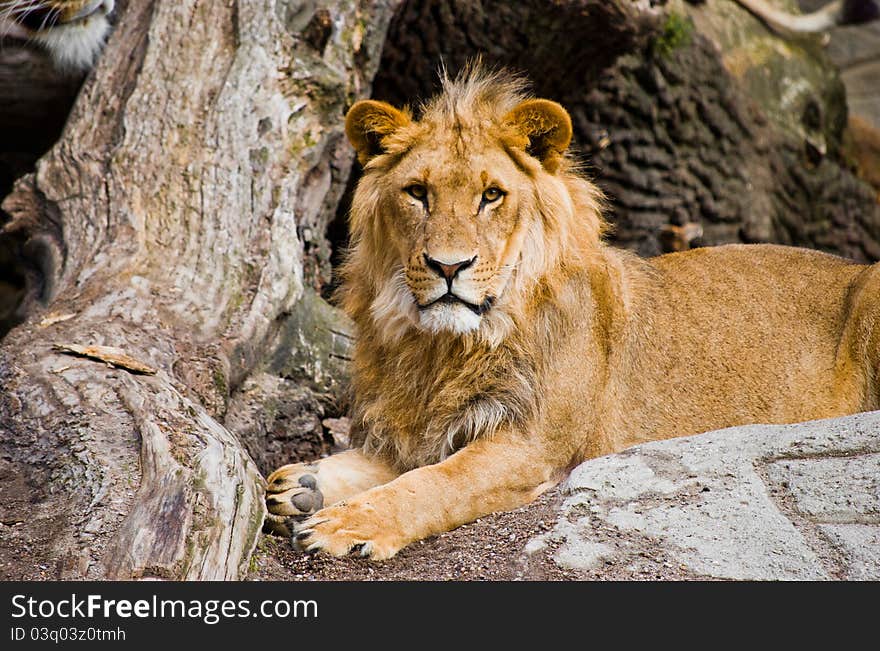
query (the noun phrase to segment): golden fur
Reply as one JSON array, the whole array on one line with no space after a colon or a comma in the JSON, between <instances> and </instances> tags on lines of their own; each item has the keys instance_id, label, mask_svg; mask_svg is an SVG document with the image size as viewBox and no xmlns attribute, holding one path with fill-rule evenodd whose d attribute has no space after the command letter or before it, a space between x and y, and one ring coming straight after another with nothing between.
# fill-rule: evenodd
<instances>
[{"instance_id":1,"label":"golden fur","mask_svg":"<svg viewBox=\"0 0 880 651\"><path fill-rule=\"evenodd\" d=\"M492 512L522 505L562 478L576 463L643 442L753 422L786 423L876 409L880 270L813 251L773 246L730 246L690 251L644 260L602 242L601 194L564 156L572 132L569 117L558 104L528 98L518 80L472 69L455 81L445 80L443 94L423 108L419 119L378 101L359 102L349 113L346 129L364 167L351 212L352 249L343 270L342 303L359 327L353 374L355 400L353 414L360 447L309 466L287 465L269 476L268 506L271 520L314 514L295 528L300 546L340 555L356 550L374 558L387 558L411 542Z\"/></svg>"},{"instance_id":2,"label":"golden fur","mask_svg":"<svg viewBox=\"0 0 880 651\"><path fill-rule=\"evenodd\" d=\"M107 17L114 10L115 0L0 0L0 36L10 36L34 41L46 49L60 68L74 71L89 68L94 62L103 45L110 26Z\"/></svg>"}]
</instances>

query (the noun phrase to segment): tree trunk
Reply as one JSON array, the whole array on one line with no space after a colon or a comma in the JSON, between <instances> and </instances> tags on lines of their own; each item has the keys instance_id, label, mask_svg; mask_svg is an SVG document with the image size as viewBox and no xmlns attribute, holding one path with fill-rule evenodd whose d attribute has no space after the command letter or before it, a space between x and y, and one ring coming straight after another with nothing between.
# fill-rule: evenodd
<instances>
[{"instance_id":1,"label":"tree trunk","mask_svg":"<svg viewBox=\"0 0 880 651\"><path fill-rule=\"evenodd\" d=\"M31 577L235 579L242 575L264 519L263 484L259 470L237 437L221 424L233 394L251 374L280 353L271 346L284 339L285 323L328 260L311 242L320 239L352 164L340 120L348 104L367 93L395 2L330 1L317 10L309 3L225 0L216 2L130 0L95 72L82 89L60 141L4 201L6 238L16 234L27 263L29 319L7 335L0 347L0 496L4 552L34 563ZM96 350L91 358L62 351L56 345L116 347L115 358ZM345 322L324 325L346 340Z\"/></svg>"}]
</instances>

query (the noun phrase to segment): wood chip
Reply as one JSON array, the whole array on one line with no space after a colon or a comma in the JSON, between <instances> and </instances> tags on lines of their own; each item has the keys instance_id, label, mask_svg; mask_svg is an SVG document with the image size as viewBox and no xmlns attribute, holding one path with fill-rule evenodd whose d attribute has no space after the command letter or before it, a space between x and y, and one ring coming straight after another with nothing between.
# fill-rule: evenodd
<instances>
[{"instance_id":1,"label":"wood chip","mask_svg":"<svg viewBox=\"0 0 880 651\"><path fill-rule=\"evenodd\" d=\"M85 357L106 363L111 366L120 368L135 373L153 375L157 373L156 369L132 357L119 348L106 346L84 346L73 344L56 344L52 348L57 351Z\"/></svg>"},{"instance_id":2,"label":"wood chip","mask_svg":"<svg viewBox=\"0 0 880 651\"><path fill-rule=\"evenodd\" d=\"M51 313L44 318L39 322L38 327L45 328L60 322L66 321L75 317L77 313L66 313L62 314L56 313Z\"/></svg>"}]
</instances>

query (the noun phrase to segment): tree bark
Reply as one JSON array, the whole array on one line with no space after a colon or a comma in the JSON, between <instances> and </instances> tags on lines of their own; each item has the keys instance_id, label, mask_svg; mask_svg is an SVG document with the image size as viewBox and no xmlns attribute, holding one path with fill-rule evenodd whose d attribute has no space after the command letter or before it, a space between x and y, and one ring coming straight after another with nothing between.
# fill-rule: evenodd
<instances>
[{"instance_id":1,"label":"tree bark","mask_svg":"<svg viewBox=\"0 0 880 651\"><path fill-rule=\"evenodd\" d=\"M395 2L339 1L324 4L262 1L129 1L96 71L83 87L61 139L4 201L6 237L17 234L26 260L28 321L11 331L0 346L0 497L4 546L32 558L45 577L110 578L236 579L243 575L263 520L263 479L240 440L221 424L233 395L254 370L281 353L271 347L326 261L314 243L323 233L352 164L340 120L351 102L367 93ZM157 371L147 375L56 349L56 344L113 347Z\"/></svg>"}]
</instances>

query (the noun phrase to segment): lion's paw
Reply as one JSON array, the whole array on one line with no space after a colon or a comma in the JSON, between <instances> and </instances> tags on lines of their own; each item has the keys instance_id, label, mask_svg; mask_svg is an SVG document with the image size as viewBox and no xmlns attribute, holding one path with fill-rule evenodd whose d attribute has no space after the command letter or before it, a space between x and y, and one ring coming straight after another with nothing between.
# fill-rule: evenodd
<instances>
[{"instance_id":1,"label":"lion's paw","mask_svg":"<svg viewBox=\"0 0 880 651\"><path fill-rule=\"evenodd\" d=\"M324 494L321 488L319 466L311 464L290 464L278 469L269 476L266 499L268 514L266 520L267 529L283 535L291 535L292 531L290 520L301 519L320 510L324 504Z\"/></svg>"},{"instance_id":2,"label":"lion's paw","mask_svg":"<svg viewBox=\"0 0 880 651\"><path fill-rule=\"evenodd\" d=\"M375 560L383 560L393 557L406 543L401 536L389 530L387 523L372 505L355 500L350 503L341 502L318 512L306 520L295 525L294 544L305 552L325 552L333 556L339 557L354 553Z\"/></svg>"}]
</instances>

